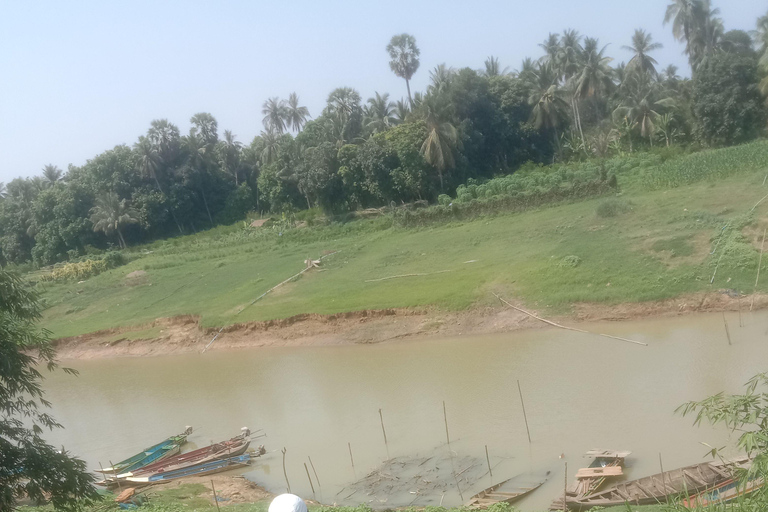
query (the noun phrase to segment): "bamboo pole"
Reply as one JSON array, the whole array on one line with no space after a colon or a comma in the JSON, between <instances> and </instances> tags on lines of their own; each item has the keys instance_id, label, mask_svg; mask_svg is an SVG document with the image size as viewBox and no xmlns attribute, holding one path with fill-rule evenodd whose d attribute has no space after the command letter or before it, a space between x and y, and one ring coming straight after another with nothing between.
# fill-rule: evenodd
<instances>
[{"instance_id":1,"label":"bamboo pole","mask_svg":"<svg viewBox=\"0 0 768 512\"><path fill-rule=\"evenodd\" d=\"M525 422L529 445L531 444L531 439L528 421L527 422L527 417L522 393L519 379L518 378L517 382L521 404Z\"/></svg>"},{"instance_id":2,"label":"bamboo pole","mask_svg":"<svg viewBox=\"0 0 768 512\"><path fill-rule=\"evenodd\" d=\"M750 306L750 311L752 311L754 305L755 295L757 293L757 289L759 278L762 258L764 249L764 245L766 236L766 232L768 232L768 228L765 228L762 240L760 253L755 284Z\"/></svg>"},{"instance_id":3,"label":"bamboo pole","mask_svg":"<svg viewBox=\"0 0 768 512\"><path fill-rule=\"evenodd\" d=\"M489 470L490 479L491 481L491 485L493 485L493 481L492 468L490 463L488 449L487 445L485 445L485 450L486 458Z\"/></svg>"},{"instance_id":4,"label":"bamboo pole","mask_svg":"<svg viewBox=\"0 0 768 512\"><path fill-rule=\"evenodd\" d=\"M565 463L564 480L564 484L563 505L563 510L567 512L568 508L567 507L567 487L568 475L568 471L567 460Z\"/></svg>"},{"instance_id":5,"label":"bamboo pole","mask_svg":"<svg viewBox=\"0 0 768 512\"><path fill-rule=\"evenodd\" d=\"M286 457L286 453L287 451L285 447L282 450L283 460L282 458L284 475L286 481L287 487L287 492L291 494L291 489L287 474L285 462Z\"/></svg>"},{"instance_id":6,"label":"bamboo pole","mask_svg":"<svg viewBox=\"0 0 768 512\"><path fill-rule=\"evenodd\" d=\"M739 324L740 328L744 326L743 325L741 310L741 294L742 293L738 292L739 294L737 298L738 309L739 317Z\"/></svg>"},{"instance_id":7,"label":"bamboo pole","mask_svg":"<svg viewBox=\"0 0 768 512\"><path fill-rule=\"evenodd\" d=\"M447 415L445 401L443 401L443 406L444 418L446 434L447 443L450 451L450 441L448 425L447 420Z\"/></svg>"},{"instance_id":8,"label":"bamboo pole","mask_svg":"<svg viewBox=\"0 0 768 512\"><path fill-rule=\"evenodd\" d=\"M601 333L595 333L581 329L565 326L537 316L523 309L513 305L496 294L493 293L502 303L537 320L541 321L555 327L582 333L591 334L595 334L599 336L640 345L644 346L648 346L648 344L643 342Z\"/></svg>"},{"instance_id":9,"label":"bamboo pole","mask_svg":"<svg viewBox=\"0 0 768 512\"><path fill-rule=\"evenodd\" d=\"M216 494L216 492L213 480L211 478L211 483L214 501L216 505L217 511L220 512L220 509L218 501Z\"/></svg>"},{"instance_id":10,"label":"bamboo pole","mask_svg":"<svg viewBox=\"0 0 768 512\"><path fill-rule=\"evenodd\" d=\"M314 496L316 500L316 496L314 487L311 479L310 476L307 465L306 463L303 463L311 488L313 493L313 498Z\"/></svg>"},{"instance_id":11,"label":"bamboo pole","mask_svg":"<svg viewBox=\"0 0 768 512\"><path fill-rule=\"evenodd\" d=\"M384 424L383 419L383 415L382 410L383 409L379 408L379 412L382 431L386 450L387 456L387 461L388 459L389 461L390 457L388 446L388 442Z\"/></svg>"},{"instance_id":12,"label":"bamboo pole","mask_svg":"<svg viewBox=\"0 0 768 512\"><path fill-rule=\"evenodd\" d=\"M312 461L311 462L311 457L308 456L308 459L312 468L317 482L320 489L321 491L321 483L319 482L319 478L316 471Z\"/></svg>"},{"instance_id":13,"label":"bamboo pole","mask_svg":"<svg viewBox=\"0 0 768 512\"><path fill-rule=\"evenodd\" d=\"M728 324L724 313L723 314L723 318L724 324L729 346L732 345Z\"/></svg>"},{"instance_id":14,"label":"bamboo pole","mask_svg":"<svg viewBox=\"0 0 768 512\"><path fill-rule=\"evenodd\" d=\"M353 456L351 448L351 443L348 442L348 446L351 463L353 471L353 474L356 480L356 473Z\"/></svg>"},{"instance_id":15,"label":"bamboo pole","mask_svg":"<svg viewBox=\"0 0 768 512\"><path fill-rule=\"evenodd\" d=\"M109 464L110 462L110 466L113 470L113 474L116 482L118 486L118 488L122 493L122 490L120 482L118 478L118 474L115 468L114 469L114 465L110 459Z\"/></svg>"}]
</instances>

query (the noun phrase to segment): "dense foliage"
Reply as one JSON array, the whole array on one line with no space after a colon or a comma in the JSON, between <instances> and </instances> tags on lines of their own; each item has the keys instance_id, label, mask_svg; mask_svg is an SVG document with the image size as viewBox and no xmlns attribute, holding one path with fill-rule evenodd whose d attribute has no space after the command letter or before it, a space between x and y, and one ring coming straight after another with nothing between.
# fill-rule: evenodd
<instances>
[{"instance_id":1,"label":"dense foliage","mask_svg":"<svg viewBox=\"0 0 768 512\"><path fill-rule=\"evenodd\" d=\"M655 146L719 146L746 142L766 132L766 107L761 95L768 95L768 15L759 19L753 36L741 31L726 32L710 0L673 0L664 17L688 55L694 79L681 78L673 65L662 70L652 55L660 46L647 31L639 30L626 39L627 62L612 66L604 45L571 29L545 38L540 59L525 59L517 71L504 70L496 57L489 57L480 70L439 65L429 72L430 84L425 91L410 91L411 79L420 69L420 50L412 34L395 35L386 48L391 71L405 80L407 96L397 102L379 91L365 101L355 89L343 86L330 92L324 110L313 120L296 93L267 99L262 108L264 130L247 146L226 129L220 136L216 119L209 113L194 114L186 136L167 120L155 120L133 146L118 146L64 172L53 165L46 165L41 176L15 180L0 188L0 263L46 265L100 253L113 245L121 247L237 221L251 211L280 213L319 209L329 214L423 201L442 203L420 216L444 216L447 204L455 211L479 211L498 205L510 207L603 192L611 179L600 161ZM569 176L564 167L538 168L536 164L575 163L595 157L594 170ZM520 176L502 177L524 168Z\"/></svg>"},{"instance_id":2,"label":"dense foliage","mask_svg":"<svg viewBox=\"0 0 768 512\"><path fill-rule=\"evenodd\" d=\"M83 461L46 443L42 436L44 430L62 427L44 410L50 405L45 399L41 384L42 376L37 366L45 367L50 371L57 367L53 350L48 342L47 334L36 326L40 310L36 297L24 288L19 279L11 273L0 271L0 510L12 510L17 499L24 496L41 501L49 498L57 509L75 509L79 500L95 498L97 494L92 486L93 476L87 472ZM70 374L75 371L66 369Z\"/></svg>"}]
</instances>

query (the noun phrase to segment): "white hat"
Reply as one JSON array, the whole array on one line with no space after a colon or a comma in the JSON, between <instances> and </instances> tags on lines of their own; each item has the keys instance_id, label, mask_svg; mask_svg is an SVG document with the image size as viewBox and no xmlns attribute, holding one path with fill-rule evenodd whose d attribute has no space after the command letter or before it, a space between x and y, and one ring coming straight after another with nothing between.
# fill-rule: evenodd
<instances>
[{"instance_id":1,"label":"white hat","mask_svg":"<svg viewBox=\"0 0 768 512\"><path fill-rule=\"evenodd\" d=\"M268 512L307 512L307 507L305 502L299 497L295 495L286 493L278 496L269 504Z\"/></svg>"}]
</instances>

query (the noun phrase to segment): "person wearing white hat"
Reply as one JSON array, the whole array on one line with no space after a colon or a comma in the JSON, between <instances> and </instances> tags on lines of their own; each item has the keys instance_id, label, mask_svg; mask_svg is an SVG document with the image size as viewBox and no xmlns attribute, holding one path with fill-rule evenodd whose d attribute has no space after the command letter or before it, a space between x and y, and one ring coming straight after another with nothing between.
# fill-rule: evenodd
<instances>
[{"instance_id":1,"label":"person wearing white hat","mask_svg":"<svg viewBox=\"0 0 768 512\"><path fill-rule=\"evenodd\" d=\"M273 499L268 509L268 512L307 512L307 507L305 502L299 497L295 495L285 493L287 494L282 494Z\"/></svg>"}]
</instances>

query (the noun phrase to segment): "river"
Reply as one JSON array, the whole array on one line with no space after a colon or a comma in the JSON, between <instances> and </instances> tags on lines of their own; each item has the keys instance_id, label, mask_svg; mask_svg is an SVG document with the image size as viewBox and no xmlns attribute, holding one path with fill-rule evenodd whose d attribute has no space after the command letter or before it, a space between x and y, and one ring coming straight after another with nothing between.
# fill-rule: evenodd
<instances>
[{"instance_id":1,"label":"river","mask_svg":"<svg viewBox=\"0 0 768 512\"><path fill-rule=\"evenodd\" d=\"M238 434L241 426L264 430L267 453L245 475L273 492L285 492L281 448L286 448L286 469L293 493L313 498L303 464L311 457L321 485L315 490L324 503L345 502L351 483L387 458L378 409L382 409L390 456L429 455L447 452L443 405L445 401L452 450L456 457L473 456L484 463L487 444L496 481L530 470L552 470L547 484L517 504L523 511L543 510L563 490L563 464L568 461L569 481L577 469L590 462L581 455L590 448L632 450L626 471L630 479L658 472L660 452L666 470L701 461L707 449L701 441L718 447L730 440L727 432L707 426L697 427L674 411L681 403L721 391L741 392L743 383L754 374L768 369L768 312L744 313L742 328L736 313L727 314L733 345L728 344L721 314L703 314L638 321L580 325L586 329L647 342L647 347L560 329L530 330L497 335L418 340L370 345L252 349L160 357L63 362L81 372L77 379L58 371L45 380L54 415L66 428L47 435L49 440L83 457L93 469L125 457L191 424L196 430L189 440L199 446ZM387 506L408 505L415 498L407 493L390 496ZM520 380L532 441L529 445L516 381ZM488 474L471 488L462 488L464 499L491 483ZM454 488L441 498L445 505L458 505L463 501ZM367 498L360 491L346 501L355 504ZM355 468L351 467L349 445L353 453Z\"/></svg>"}]
</instances>

